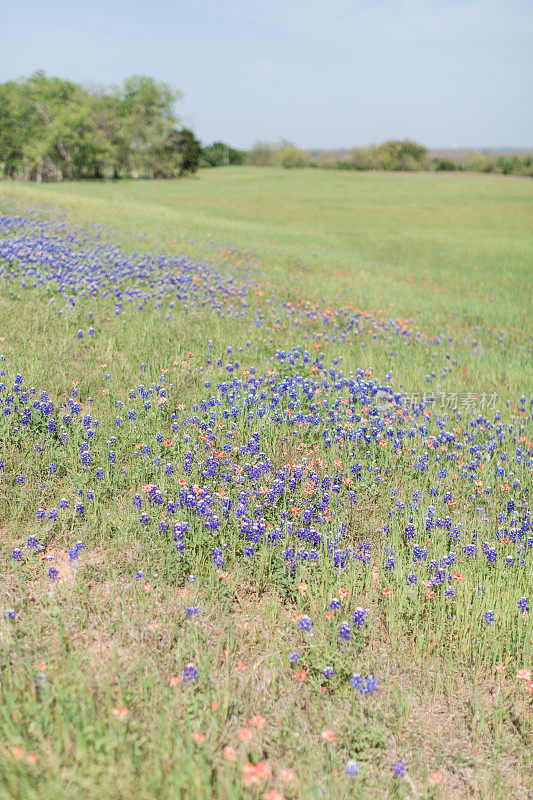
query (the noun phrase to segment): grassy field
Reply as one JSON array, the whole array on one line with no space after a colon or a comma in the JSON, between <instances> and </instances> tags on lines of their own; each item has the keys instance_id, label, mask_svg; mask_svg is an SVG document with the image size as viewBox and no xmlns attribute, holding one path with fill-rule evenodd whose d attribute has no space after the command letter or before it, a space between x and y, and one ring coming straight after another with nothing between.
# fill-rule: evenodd
<instances>
[{"instance_id":1,"label":"grassy field","mask_svg":"<svg viewBox=\"0 0 533 800\"><path fill-rule=\"evenodd\" d=\"M531 602L533 537L531 525L531 310L533 190L527 180L490 176L359 174L232 168L201 172L194 180L0 186L0 531L0 798L262 798L518 798L531 797Z\"/></svg>"}]
</instances>

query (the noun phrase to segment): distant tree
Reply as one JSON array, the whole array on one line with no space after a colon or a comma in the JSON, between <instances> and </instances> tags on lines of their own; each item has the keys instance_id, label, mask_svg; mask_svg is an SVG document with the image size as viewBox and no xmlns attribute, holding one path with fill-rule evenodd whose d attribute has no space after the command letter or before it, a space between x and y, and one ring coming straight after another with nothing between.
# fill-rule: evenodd
<instances>
[{"instance_id":1,"label":"distant tree","mask_svg":"<svg viewBox=\"0 0 533 800\"><path fill-rule=\"evenodd\" d=\"M315 165L318 167L326 169L334 169L338 168L338 160L333 153L329 152L321 152L319 155L313 154L311 162L311 165Z\"/></svg>"},{"instance_id":2,"label":"distant tree","mask_svg":"<svg viewBox=\"0 0 533 800\"><path fill-rule=\"evenodd\" d=\"M309 166L310 162L309 156L303 151L292 145L286 145L274 153L272 162L274 166L286 168L301 168Z\"/></svg>"},{"instance_id":3,"label":"distant tree","mask_svg":"<svg viewBox=\"0 0 533 800\"><path fill-rule=\"evenodd\" d=\"M228 151L229 161L229 165L240 166L244 164L246 159L246 155L244 151L235 148L229 147Z\"/></svg>"},{"instance_id":4,"label":"distant tree","mask_svg":"<svg viewBox=\"0 0 533 800\"><path fill-rule=\"evenodd\" d=\"M499 172L508 175L520 175L526 174L526 165L524 160L515 155L511 156L501 156L496 159L496 165Z\"/></svg>"},{"instance_id":5,"label":"distant tree","mask_svg":"<svg viewBox=\"0 0 533 800\"><path fill-rule=\"evenodd\" d=\"M372 157L372 152L371 148L365 148L355 147L350 150L350 157L349 162L351 162L350 168L358 170L369 170L374 168L374 165Z\"/></svg>"},{"instance_id":6,"label":"distant tree","mask_svg":"<svg viewBox=\"0 0 533 800\"><path fill-rule=\"evenodd\" d=\"M175 147L175 151L179 157L179 173L181 176L196 173L200 165L201 151L201 144L192 131L186 128L182 128L181 130L174 133L172 137L173 146Z\"/></svg>"},{"instance_id":7,"label":"distant tree","mask_svg":"<svg viewBox=\"0 0 533 800\"><path fill-rule=\"evenodd\" d=\"M248 151L246 160L248 164L255 166L272 166L274 155L277 149L275 145L267 142L256 141L250 151Z\"/></svg>"},{"instance_id":8,"label":"distant tree","mask_svg":"<svg viewBox=\"0 0 533 800\"><path fill-rule=\"evenodd\" d=\"M442 158L438 158L433 160L434 168L436 172L445 171L456 171L461 168L458 164L450 159Z\"/></svg>"},{"instance_id":9,"label":"distant tree","mask_svg":"<svg viewBox=\"0 0 533 800\"><path fill-rule=\"evenodd\" d=\"M404 157L407 156L413 159L416 163L423 164L428 152L425 146L411 139L405 139L399 142L400 152L400 157Z\"/></svg>"},{"instance_id":10,"label":"distant tree","mask_svg":"<svg viewBox=\"0 0 533 800\"><path fill-rule=\"evenodd\" d=\"M227 165L240 165L244 163L246 155L242 152L229 146L222 142L218 141L210 145L202 148L201 161L201 166L210 167L217 167Z\"/></svg>"},{"instance_id":11,"label":"distant tree","mask_svg":"<svg viewBox=\"0 0 533 800\"><path fill-rule=\"evenodd\" d=\"M415 171L429 168L430 162L427 156L427 148L412 140L406 139L404 140L388 140L379 145L372 145L368 148L358 149L354 148L351 152L352 160L357 164L356 169L366 169L370 168L389 171Z\"/></svg>"},{"instance_id":12,"label":"distant tree","mask_svg":"<svg viewBox=\"0 0 533 800\"><path fill-rule=\"evenodd\" d=\"M22 169L24 164L25 152L33 122L31 118L32 112L20 86L12 81L0 85L0 161L7 176L15 178Z\"/></svg>"},{"instance_id":13,"label":"distant tree","mask_svg":"<svg viewBox=\"0 0 533 800\"><path fill-rule=\"evenodd\" d=\"M166 150L166 145L174 130L177 123L173 108L175 101L182 97L181 92L173 89L167 84L144 75L135 75L125 80L119 94L124 125L130 142L129 166L133 177L138 177L139 173L154 177L168 166L159 162Z\"/></svg>"}]
</instances>

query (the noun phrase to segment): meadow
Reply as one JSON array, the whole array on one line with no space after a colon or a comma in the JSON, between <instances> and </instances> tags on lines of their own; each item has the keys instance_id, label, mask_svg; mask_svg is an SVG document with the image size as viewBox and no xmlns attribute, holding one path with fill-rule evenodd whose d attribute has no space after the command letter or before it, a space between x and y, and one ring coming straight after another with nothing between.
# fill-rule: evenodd
<instances>
[{"instance_id":1,"label":"meadow","mask_svg":"<svg viewBox=\"0 0 533 800\"><path fill-rule=\"evenodd\" d=\"M533 266L533 194L529 180L485 175L368 174L238 167L203 171L187 180L63 183L46 185L0 184L0 800L73 797L262 800L531 797L533 532L531 524L532 428L531 289Z\"/></svg>"}]
</instances>

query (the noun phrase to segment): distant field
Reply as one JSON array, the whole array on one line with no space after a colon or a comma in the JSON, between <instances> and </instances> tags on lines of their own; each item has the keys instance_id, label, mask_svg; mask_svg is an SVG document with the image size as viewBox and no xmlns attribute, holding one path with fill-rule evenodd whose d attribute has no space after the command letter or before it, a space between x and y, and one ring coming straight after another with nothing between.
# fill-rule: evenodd
<instances>
[{"instance_id":1,"label":"distant field","mask_svg":"<svg viewBox=\"0 0 533 800\"><path fill-rule=\"evenodd\" d=\"M405 319L414 330L453 339L452 347L460 349L475 391L499 390L508 386L516 392L530 363L527 324L533 313L532 277L533 273L533 190L531 182L518 178L470 175L436 175L352 174L306 170L293 171L255 168L228 168L202 171L195 179L177 181L24 185L0 184L0 195L31 205L39 204L64 209L73 220L105 224L127 246L156 250L160 248L227 263L240 261L234 250L246 255L245 261L255 264L254 278L291 302L310 297L318 304L344 305L348 303L384 317ZM391 357L387 350L372 348L366 360L382 374L388 371ZM408 387L416 357L406 365L395 365L398 382ZM423 371L428 356L416 368Z\"/></svg>"},{"instance_id":2,"label":"distant field","mask_svg":"<svg viewBox=\"0 0 533 800\"><path fill-rule=\"evenodd\" d=\"M424 306L420 313L432 318L443 310L437 293L450 292L460 311L497 301L494 291L503 292L497 317L517 310L507 308L507 301L524 294L533 258L531 223L533 216L533 190L529 180L492 176L353 174L307 170L292 171L243 167L202 171L197 177L180 181L56 184L36 186L0 184L0 192L31 202L62 204L76 216L147 234L150 245L164 246L173 241L204 253L207 241L227 242L237 248L251 250L269 261L262 267L289 287L301 273L294 262L311 271L319 295L336 300L344 289L361 294L368 303L385 302L400 312L414 314L419 300Z\"/></svg>"},{"instance_id":3,"label":"distant field","mask_svg":"<svg viewBox=\"0 0 533 800\"><path fill-rule=\"evenodd\" d=\"M0 183L0 800L90 798L200 800L374 800L380 798L527 800L531 797L533 533L531 509L532 437L533 183L517 178L470 175L407 175L227 168L178 181L27 185Z\"/></svg>"}]
</instances>

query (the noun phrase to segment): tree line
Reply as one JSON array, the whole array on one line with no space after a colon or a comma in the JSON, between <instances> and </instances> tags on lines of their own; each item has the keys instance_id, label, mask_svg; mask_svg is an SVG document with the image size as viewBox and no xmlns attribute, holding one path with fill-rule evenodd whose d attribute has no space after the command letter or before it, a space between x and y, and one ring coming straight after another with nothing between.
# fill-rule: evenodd
<instances>
[{"instance_id":1,"label":"tree line","mask_svg":"<svg viewBox=\"0 0 533 800\"><path fill-rule=\"evenodd\" d=\"M219 141L204 147L189 128L182 127L174 109L181 92L148 76L136 75L127 78L120 87L85 87L71 81L48 76L40 70L27 78L0 84L0 176L21 180L46 181L75 180L86 178L169 178L195 173L198 168L245 164L289 168L311 167L348 170L423 171L474 171L533 176L533 155L494 155L472 152L453 157L431 157L426 146L412 140L389 140L380 144L354 148L341 154L330 151L305 152L284 139L277 143L257 141L249 151L239 150Z\"/></svg>"},{"instance_id":2,"label":"tree line","mask_svg":"<svg viewBox=\"0 0 533 800\"><path fill-rule=\"evenodd\" d=\"M258 141L246 155L246 163L258 166L274 166L286 168L297 168L310 167L339 170L366 171L372 170L383 171L460 171L504 174L533 177L533 152L522 155L468 151L459 151L448 156L431 156L428 149L423 145L411 139L388 140L380 144L375 144L365 147L354 147L340 155L334 151L323 151L307 152L284 140L274 143Z\"/></svg>"}]
</instances>

